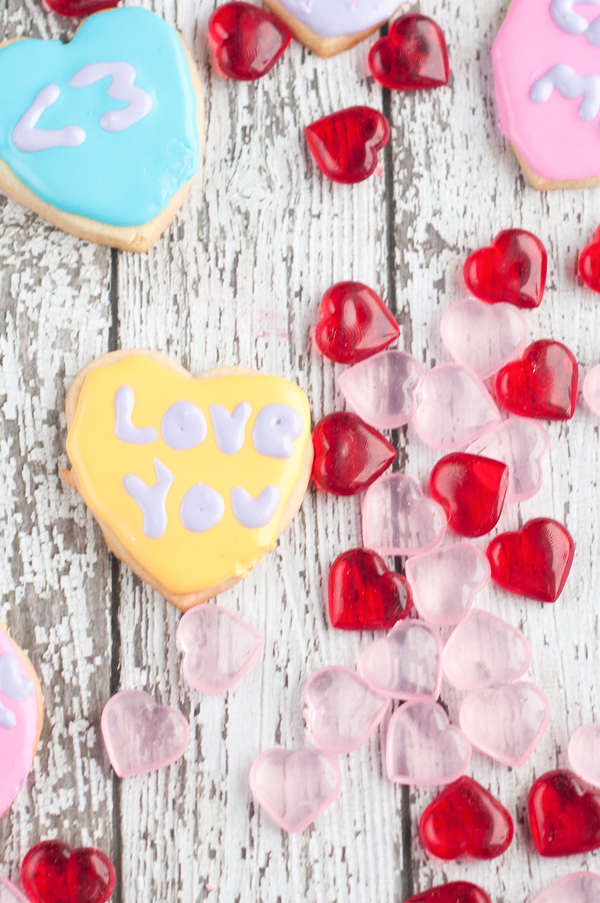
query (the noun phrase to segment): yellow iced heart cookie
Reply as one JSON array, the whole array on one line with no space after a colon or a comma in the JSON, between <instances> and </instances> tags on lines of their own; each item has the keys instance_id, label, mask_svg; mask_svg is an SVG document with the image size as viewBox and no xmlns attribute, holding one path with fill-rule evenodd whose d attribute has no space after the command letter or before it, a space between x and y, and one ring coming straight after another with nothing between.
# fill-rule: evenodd
<instances>
[{"instance_id":1,"label":"yellow iced heart cookie","mask_svg":"<svg viewBox=\"0 0 600 903\"><path fill-rule=\"evenodd\" d=\"M67 482L79 491L102 528L109 548L182 611L215 595L246 575L275 543L300 506L310 478L313 457L308 400L300 388L286 380L236 368L219 368L196 379L169 359L149 351L120 351L101 357L78 374L67 396L67 452L74 470L62 473Z\"/></svg>"}]
</instances>

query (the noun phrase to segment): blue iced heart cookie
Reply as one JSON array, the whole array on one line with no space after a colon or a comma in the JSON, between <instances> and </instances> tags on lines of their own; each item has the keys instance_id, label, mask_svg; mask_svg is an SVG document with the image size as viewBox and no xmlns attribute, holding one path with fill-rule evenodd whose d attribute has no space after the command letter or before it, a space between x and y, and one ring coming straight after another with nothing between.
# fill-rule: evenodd
<instances>
[{"instance_id":1,"label":"blue iced heart cookie","mask_svg":"<svg viewBox=\"0 0 600 903\"><path fill-rule=\"evenodd\" d=\"M177 193L186 186L197 172L199 160L198 98L185 49L177 32L156 14L141 8L122 8L95 14L84 21L70 43L24 39L0 47L0 158L30 191L60 212L85 217L110 227L140 227L160 216Z\"/></svg>"}]
</instances>

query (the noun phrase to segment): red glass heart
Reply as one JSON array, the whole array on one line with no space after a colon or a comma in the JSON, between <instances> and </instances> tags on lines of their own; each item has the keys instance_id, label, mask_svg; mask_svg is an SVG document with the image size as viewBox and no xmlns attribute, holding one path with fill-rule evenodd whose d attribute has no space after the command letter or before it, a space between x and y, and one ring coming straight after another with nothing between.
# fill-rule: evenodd
<instances>
[{"instance_id":1,"label":"red glass heart","mask_svg":"<svg viewBox=\"0 0 600 903\"><path fill-rule=\"evenodd\" d=\"M319 120L306 127L305 132L309 148L322 172L333 181L348 184L358 183L370 177L375 171L378 165L378 153L388 142L390 135L390 127L387 118L377 110L364 106L355 106L330 115Z\"/></svg>"},{"instance_id":2,"label":"red glass heart","mask_svg":"<svg viewBox=\"0 0 600 903\"><path fill-rule=\"evenodd\" d=\"M353 549L342 554L334 561L329 574L328 599L331 623L335 628L347 630L388 630L398 621L405 618L412 607L412 596L407 582L403 576L388 569L384 560L374 552L366 549Z\"/></svg>"},{"instance_id":3,"label":"red glass heart","mask_svg":"<svg viewBox=\"0 0 600 903\"><path fill-rule=\"evenodd\" d=\"M551 519L537 518L527 522L520 531L500 534L491 541L487 550L487 556L491 564L492 578L501 586L515 593L545 602L555 602L562 592L572 564L575 547L572 537L563 525Z\"/></svg>"},{"instance_id":4,"label":"red glass heart","mask_svg":"<svg viewBox=\"0 0 600 903\"><path fill-rule=\"evenodd\" d=\"M547 254L544 246L538 238L531 233L520 229L512 229L500 232L489 247L480 249L469 255L464 265L464 277L468 290L478 298L489 303L508 302L522 308L534 308L539 306L542 300L545 286L547 269Z\"/></svg>"},{"instance_id":5,"label":"red glass heart","mask_svg":"<svg viewBox=\"0 0 600 903\"><path fill-rule=\"evenodd\" d=\"M67 844L57 840L48 840L35 845L26 855L21 866L21 881L28 896L35 903L104 903L111 895L115 886L115 873L112 863L104 853L94 848L71 849Z\"/></svg>"},{"instance_id":6,"label":"red glass heart","mask_svg":"<svg viewBox=\"0 0 600 903\"><path fill-rule=\"evenodd\" d=\"M450 529L463 536L474 537L483 535L491 531L498 521L502 511L508 486L509 471L505 463L488 458L461 452L446 455L438 461L431 472L429 483L431 497L441 505L445 511Z\"/></svg>"},{"instance_id":7,"label":"red glass heart","mask_svg":"<svg viewBox=\"0 0 600 903\"><path fill-rule=\"evenodd\" d=\"M315 343L324 356L339 363L348 364L357 363L378 352L383 350L399 338L400 330L393 316L381 299L372 289L361 283L348 281L339 283L329 288L323 296L320 308L320 318L314 333Z\"/></svg>"},{"instance_id":8,"label":"red glass heart","mask_svg":"<svg viewBox=\"0 0 600 903\"><path fill-rule=\"evenodd\" d=\"M448 83L450 74L447 47L443 32L433 20L425 16L417 14L409 14L397 19L391 27L388 36L380 39L371 47L368 59L369 69L377 81L390 89L406 90L441 87Z\"/></svg>"},{"instance_id":9,"label":"red glass heart","mask_svg":"<svg viewBox=\"0 0 600 903\"><path fill-rule=\"evenodd\" d=\"M87 16L102 10L113 8L117 6L119 0L44 0L44 3L54 12L64 16L77 17Z\"/></svg>"},{"instance_id":10,"label":"red glass heart","mask_svg":"<svg viewBox=\"0 0 600 903\"><path fill-rule=\"evenodd\" d=\"M463 776L444 789L424 811L420 821L419 833L422 844L429 853L441 859L450 860L465 858L488 860L502 855L511 844L514 832L513 820L507 810L481 785L469 777Z\"/></svg>"},{"instance_id":11,"label":"red glass heart","mask_svg":"<svg viewBox=\"0 0 600 903\"><path fill-rule=\"evenodd\" d=\"M528 812L533 839L539 853L547 858L585 853L600 848L600 791L590 789L573 773L567 770L556 770L543 775L533 784L528 797Z\"/></svg>"},{"instance_id":12,"label":"red glass heart","mask_svg":"<svg viewBox=\"0 0 600 903\"><path fill-rule=\"evenodd\" d=\"M261 8L245 2L229 2L216 9L210 17L208 27L208 38L215 68L223 76L242 81L255 80L269 73L290 44L292 37L292 33L283 22Z\"/></svg>"},{"instance_id":13,"label":"red glass heart","mask_svg":"<svg viewBox=\"0 0 600 903\"><path fill-rule=\"evenodd\" d=\"M313 441L315 454L312 477L318 488L323 491L348 496L357 494L365 490L389 467L396 457L396 450L378 431L363 422L358 415L348 412L336 412L325 417L317 425L313 433Z\"/></svg>"},{"instance_id":14,"label":"red glass heart","mask_svg":"<svg viewBox=\"0 0 600 903\"><path fill-rule=\"evenodd\" d=\"M498 373L496 379L496 393L499 401L507 410L524 417L555 420L566 420L573 417L577 401L578 385L578 369L576 360L570 350L560 343L550 340L539 340L528 346L521 359L508 363Z\"/></svg>"},{"instance_id":15,"label":"red glass heart","mask_svg":"<svg viewBox=\"0 0 600 903\"><path fill-rule=\"evenodd\" d=\"M600 226L596 231L592 242L581 251L578 260L578 273L583 282L592 290L600 293Z\"/></svg>"},{"instance_id":16,"label":"red glass heart","mask_svg":"<svg viewBox=\"0 0 600 903\"><path fill-rule=\"evenodd\" d=\"M470 883L462 881L448 883L410 897L405 903L491 903L489 896L480 888Z\"/></svg>"}]
</instances>

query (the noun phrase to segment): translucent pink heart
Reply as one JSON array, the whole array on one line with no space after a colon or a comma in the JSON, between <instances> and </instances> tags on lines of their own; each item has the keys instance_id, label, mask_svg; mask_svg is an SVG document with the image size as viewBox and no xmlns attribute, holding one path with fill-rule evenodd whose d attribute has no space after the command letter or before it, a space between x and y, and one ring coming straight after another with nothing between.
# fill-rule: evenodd
<instances>
[{"instance_id":1,"label":"translucent pink heart","mask_svg":"<svg viewBox=\"0 0 600 903\"><path fill-rule=\"evenodd\" d=\"M459 363L477 373L484 380L499 371L504 364L521 355L527 344L529 333L527 321L519 308L511 304L501 302L491 305L473 298L467 298L454 303L447 309L442 318L440 328L442 341L453 358Z\"/></svg>"},{"instance_id":2,"label":"translucent pink heart","mask_svg":"<svg viewBox=\"0 0 600 903\"><path fill-rule=\"evenodd\" d=\"M378 429L394 429L406 424L413 416L417 407L416 392L423 379L423 371L418 361L410 355L398 350L381 352L349 368L340 375L338 383L345 398L359 416L368 424Z\"/></svg>"},{"instance_id":3,"label":"translucent pink heart","mask_svg":"<svg viewBox=\"0 0 600 903\"><path fill-rule=\"evenodd\" d=\"M509 467L509 480L506 498L506 502L521 502L533 497L541 489L543 478L543 461L550 449L549 435L542 425L532 420L521 418L510 418L466 448L468 452L501 461Z\"/></svg>"},{"instance_id":4,"label":"translucent pink heart","mask_svg":"<svg viewBox=\"0 0 600 903\"><path fill-rule=\"evenodd\" d=\"M600 724L592 723L580 727L573 735L570 741L568 749L568 757L572 770L586 782L596 787L600 787Z\"/></svg>"},{"instance_id":5,"label":"translucent pink heart","mask_svg":"<svg viewBox=\"0 0 600 903\"><path fill-rule=\"evenodd\" d=\"M249 777L250 789L256 801L283 830L289 833L300 832L313 822L336 798L341 786L341 773L336 759L330 754L318 749L306 749L296 752L281 748L274 748L262 753L253 763Z\"/></svg>"},{"instance_id":6,"label":"translucent pink heart","mask_svg":"<svg viewBox=\"0 0 600 903\"><path fill-rule=\"evenodd\" d=\"M447 524L445 513L439 504L424 496L416 480L403 474L393 473L379 478L366 492L363 507L363 539L365 547L386 555L407 556L431 550L441 542L445 533Z\"/></svg>"},{"instance_id":7,"label":"translucent pink heart","mask_svg":"<svg viewBox=\"0 0 600 903\"><path fill-rule=\"evenodd\" d=\"M425 375L422 387L422 400L414 416L414 422L417 433L424 442L436 448L450 451L465 447L501 420L499 412L492 398L476 374L455 363L446 363L435 367Z\"/></svg>"},{"instance_id":8,"label":"translucent pink heart","mask_svg":"<svg viewBox=\"0 0 600 903\"><path fill-rule=\"evenodd\" d=\"M373 691L362 677L355 672L339 666L329 666L314 672L305 685L304 696L310 715L310 731L316 745L329 752L343 754L351 752L361 747L377 728L389 706L388 699Z\"/></svg>"},{"instance_id":9,"label":"translucent pink heart","mask_svg":"<svg viewBox=\"0 0 600 903\"><path fill-rule=\"evenodd\" d=\"M185 679L198 690L208 693L219 693L231 689L244 675L258 656L264 644L263 637L241 618L214 604L205 604L193 607L182 617L177 630L177 641L184 654L182 669Z\"/></svg>"},{"instance_id":10,"label":"translucent pink heart","mask_svg":"<svg viewBox=\"0 0 600 903\"><path fill-rule=\"evenodd\" d=\"M386 746L386 765L388 778L395 783L418 786L438 786L450 783L465 773L470 763L472 751L469 741L458 727L450 724L447 714L439 704L434 702L408 702L400 707L393 715L389 725Z\"/></svg>"},{"instance_id":11,"label":"translucent pink heart","mask_svg":"<svg viewBox=\"0 0 600 903\"><path fill-rule=\"evenodd\" d=\"M597 365L588 372L585 378L583 386L583 393L585 401L594 413L600 416L600 365Z\"/></svg>"},{"instance_id":12,"label":"translucent pink heart","mask_svg":"<svg viewBox=\"0 0 600 903\"><path fill-rule=\"evenodd\" d=\"M570 874L549 887L536 897L531 903L600 903L600 876L586 871Z\"/></svg>"},{"instance_id":13,"label":"translucent pink heart","mask_svg":"<svg viewBox=\"0 0 600 903\"><path fill-rule=\"evenodd\" d=\"M377 692L394 699L408 700L435 701L439 696L442 678L441 658L443 645L439 637L432 628L425 624L414 620L408 620L397 623L385 638L377 639L366 647L361 657L361 669L365 679L371 688Z\"/></svg>"},{"instance_id":14,"label":"translucent pink heart","mask_svg":"<svg viewBox=\"0 0 600 903\"><path fill-rule=\"evenodd\" d=\"M499 618L480 609L474 609L467 616L449 638L444 648L442 659L444 672L449 681L458 687L469 690L482 689L492 684L508 683L521 677L530 668L532 656L530 644L522 632Z\"/></svg>"},{"instance_id":15,"label":"translucent pink heart","mask_svg":"<svg viewBox=\"0 0 600 903\"><path fill-rule=\"evenodd\" d=\"M444 545L424 554L411 557L406 561L405 572L412 592L413 602L421 618L434 625L447 626L456 624L466 616L473 603L476 596L490 581L491 569L487 557L478 549L466 543L458 543L450 545Z\"/></svg>"},{"instance_id":16,"label":"translucent pink heart","mask_svg":"<svg viewBox=\"0 0 600 903\"><path fill-rule=\"evenodd\" d=\"M30 903L27 897L7 879L0 877L0 903Z\"/></svg>"},{"instance_id":17,"label":"translucent pink heart","mask_svg":"<svg viewBox=\"0 0 600 903\"><path fill-rule=\"evenodd\" d=\"M460 725L473 746L498 761L511 767L518 767L524 764L534 752L549 723L550 711L547 699L539 688L529 683L518 681L499 688L490 688L474 691L463 701L460 712Z\"/></svg>"},{"instance_id":18,"label":"translucent pink heart","mask_svg":"<svg viewBox=\"0 0 600 903\"><path fill-rule=\"evenodd\" d=\"M174 763L184 754L189 742L189 725L182 713L171 707L157 705L150 695L141 690L129 690L116 693L104 707L101 720L101 730L110 761L115 772L122 778L148 773Z\"/></svg>"}]
</instances>

